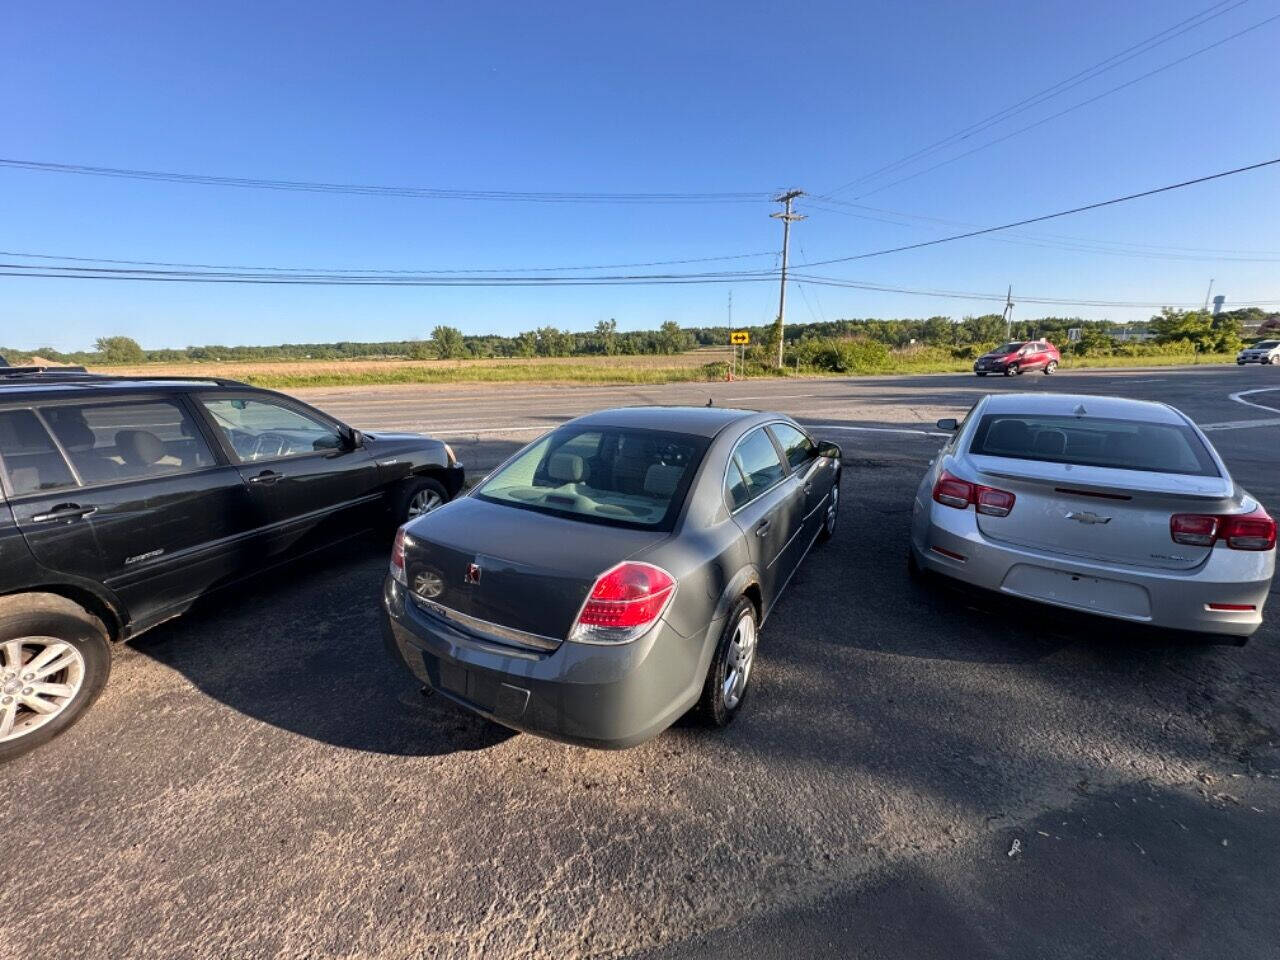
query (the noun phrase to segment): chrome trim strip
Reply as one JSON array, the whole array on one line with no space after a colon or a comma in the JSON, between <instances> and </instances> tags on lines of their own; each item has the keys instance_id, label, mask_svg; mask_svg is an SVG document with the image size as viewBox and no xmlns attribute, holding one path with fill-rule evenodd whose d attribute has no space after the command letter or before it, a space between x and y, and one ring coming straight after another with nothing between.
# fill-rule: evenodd
<instances>
[{"instance_id":1,"label":"chrome trim strip","mask_svg":"<svg viewBox=\"0 0 1280 960\"><path fill-rule=\"evenodd\" d=\"M562 644L561 640L511 628L462 613L409 591L409 595L417 606L454 628L494 642L543 651L554 651Z\"/></svg>"}]
</instances>

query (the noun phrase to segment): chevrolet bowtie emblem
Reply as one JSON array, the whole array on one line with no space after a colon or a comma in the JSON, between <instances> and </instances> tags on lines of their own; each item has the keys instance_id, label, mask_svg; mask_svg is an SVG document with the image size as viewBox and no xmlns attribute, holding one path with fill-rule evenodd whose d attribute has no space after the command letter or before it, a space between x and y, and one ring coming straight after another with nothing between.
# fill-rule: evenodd
<instances>
[{"instance_id":1,"label":"chevrolet bowtie emblem","mask_svg":"<svg viewBox=\"0 0 1280 960\"><path fill-rule=\"evenodd\" d=\"M1066 514L1066 519L1074 520L1083 524L1093 525L1098 524L1108 524L1112 519L1112 517L1104 517L1091 512L1077 512L1073 511Z\"/></svg>"}]
</instances>

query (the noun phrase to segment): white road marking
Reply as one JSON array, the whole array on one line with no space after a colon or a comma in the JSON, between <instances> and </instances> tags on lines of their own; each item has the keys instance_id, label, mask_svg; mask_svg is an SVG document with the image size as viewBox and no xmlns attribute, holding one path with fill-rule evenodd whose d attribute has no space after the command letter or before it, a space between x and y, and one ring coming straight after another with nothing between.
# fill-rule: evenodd
<instances>
[{"instance_id":1,"label":"white road marking","mask_svg":"<svg viewBox=\"0 0 1280 960\"><path fill-rule=\"evenodd\" d=\"M801 394L787 395L783 394L781 395L764 395L758 396L726 397L722 398L724 403L734 403L742 401L784 399L809 398L817 398L825 396L820 394ZM827 399L836 399L833 397L826 396Z\"/></svg>"},{"instance_id":2,"label":"white road marking","mask_svg":"<svg viewBox=\"0 0 1280 960\"><path fill-rule=\"evenodd\" d=\"M1238 403L1265 410L1274 413L1280 413L1280 408L1273 407L1243 399L1243 397L1254 394L1260 393L1280 391L1280 387L1270 387L1268 388L1260 388L1238 392L1230 395L1230 399Z\"/></svg>"},{"instance_id":3,"label":"white road marking","mask_svg":"<svg viewBox=\"0 0 1280 960\"><path fill-rule=\"evenodd\" d=\"M1200 429L1207 432L1240 429L1269 426L1280 426L1280 418L1265 418L1261 419L1225 422L1205 425L1200 425Z\"/></svg>"}]
</instances>

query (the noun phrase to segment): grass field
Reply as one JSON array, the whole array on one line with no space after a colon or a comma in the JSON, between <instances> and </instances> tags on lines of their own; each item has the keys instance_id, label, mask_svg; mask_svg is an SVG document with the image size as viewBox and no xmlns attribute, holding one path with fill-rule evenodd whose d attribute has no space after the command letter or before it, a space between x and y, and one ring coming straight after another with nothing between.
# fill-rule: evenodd
<instances>
[{"instance_id":1,"label":"grass field","mask_svg":"<svg viewBox=\"0 0 1280 960\"><path fill-rule=\"evenodd\" d=\"M727 349L702 349L675 356L636 356L462 360L396 360L217 362L97 367L94 371L114 375L222 377L275 388L403 384L521 382L599 384L650 384L721 379L725 368L708 366L727 361ZM1233 362L1234 355L1200 355L1064 358L1062 369L1093 367L1131 367ZM973 361L919 361L907 352L894 352L887 367L868 372L891 375L971 371ZM787 368L786 376L819 376L824 374L804 368Z\"/></svg>"}]
</instances>

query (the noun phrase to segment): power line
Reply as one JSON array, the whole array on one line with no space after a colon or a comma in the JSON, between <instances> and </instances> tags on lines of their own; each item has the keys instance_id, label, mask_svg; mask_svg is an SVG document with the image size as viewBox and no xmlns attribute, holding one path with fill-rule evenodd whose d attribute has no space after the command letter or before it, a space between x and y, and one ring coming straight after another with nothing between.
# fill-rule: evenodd
<instances>
[{"instance_id":1,"label":"power line","mask_svg":"<svg viewBox=\"0 0 1280 960\"><path fill-rule=\"evenodd\" d=\"M284 275L267 273L165 270L130 268L36 266L18 263L0 263L0 276L58 279L124 280L170 282L247 283L289 285L464 286L586 286L652 284L681 284L776 281L780 271L731 271L679 274L601 275L584 277L472 276L381 275L375 274L292 273ZM797 264L796 270L853 261L975 237L1114 205L1279 164L1279 157L1233 169L1061 211L927 241L871 252ZM1023 302L1053 302L1068 305L1124 306L1149 306L1153 304L1091 300L1072 301L1022 296ZM920 291L885 287L886 291L935 296L987 298L986 296L950 291ZM797 279L828 286L858 286L853 281L799 274ZM1276 300L1237 301L1241 306L1271 304Z\"/></svg>"},{"instance_id":2,"label":"power line","mask_svg":"<svg viewBox=\"0 0 1280 960\"><path fill-rule=\"evenodd\" d=\"M859 198L870 196L933 171L944 166L1006 141L1133 85L1268 24L1280 19L1280 14L1276 14L1215 42L1167 63L1148 72L1018 129L959 154L948 158L914 173L899 178L859 194Z\"/></svg>"},{"instance_id":3,"label":"power line","mask_svg":"<svg viewBox=\"0 0 1280 960\"><path fill-rule=\"evenodd\" d=\"M295 267L213 264L120 259L9 251L0 251L0 256L84 263L218 270L243 270L270 273L393 275L451 275L537 273L561 271L571 272L576 271L690 264L776 256L776 251L708 257L629 263L546 267L483 268L383 269Z\"/></svg>"},{"instance_id":4,"label":"power line","mask_svg":"<svg viewBox=\"0 0 1280 960\"><path fill-rule=\"evenodd\" d=\"M952 134L839 186L819 196L829 197L848 188L904 166L915 160L971 136L1084 83L1177 37L1241 6L1249 0L1220 0L1206 9L1147 38L1092 66L1027 97Z\"/></svg>"},{"instance_id":5,"label":"power line","mask_svg":"<svg viewBox=\"0 0 1280 960\"><path fill-rule=\"evenodd\" d=\"M1163 251L1175 251L1257 256L1262 257L1280 257L1280 251L1230 248L1212 248L1149 244L1052 233L1019 234L1034 239L1062 240L1116 247ZM823 205L835 205L874 212L900 218L952 226L973 227L979 225L970 222L912 213L857 203L836 198L827 198L822 201ZM890 219L870 218L897 225L906 225ZM841 209L842 214L857 216ZM832 208L828 212L838 212Z\"/></svg>"},{"instance_id":6,"label":"power line","mask_svg":"<svg viewBox=\"0 0 1280 960\"><path fill-rule=\"evenodd\" d=\"M0 263L0 276L86 280L109 280L159 282L233 283L239 284L324 286L427 287L508 287L611 286L753 282L777 282L777 271L748 276L736 274L708 275L646 275L584 278L580 277L539 278L436 278L414 277L401 278L341 276L276 276L168 271L96 271L92 268L61 268L69 272L55 273L39 272L42 268ZM965 299L1002 302L1006 294L951 290L923 289L799 273L790 275L796 283L950 299ZM1051 305L1143 308L1157 309L1163 306L1196 306L1175 300L1137 301L1055 297L1028 294L1019 296L1020 302ZM1263 300L1236 300L1240 306L1280 303L1280 297Z\"/></svg>"},{"instance_id":7,"label":"power line","mask_svg":"<svg viewBox=\"0 0 1280 960\"><path fill-rule=\"evenodd\" d=\"M1011 244L1138 259L1197 262L1280 263L1280 254L1253 257L1164 252L1161 248L1139 249L1114 249L1115 244L1102 245L1108 242L1079 238L1057 238L1018 233L1003 237L990 237L992 241ZM896 226L919 228L920 224L861 214L829 206L825 203L811 203L810 206L823 212L880 222ZM955 226L977 226L972 223L928 217L918 217L917 219Z\"/></svg>"},{"instance_id":8,"label":"power line","mask_svg":"<svg viewBox=\"0 0 1280 960\"><path fill-rule=\"evenodd\" d=\"M811 262L797 265L798 269L859 260L966 239L1114 205L1203 183L1274 165L1280 163L1280 157L1120 197L1080 206L1066 210L926 241L865 253Z\"/></svg>"},{"instance_id":9,"label":"power line","mask_svg":"<svg viewBox=\"0 0 1280 960\"><path fill-rule=\"evenodd\" d=\"M892 285L802 274L795 274L796 279L811 284L828 287L857 289L871 292L890 293L948 299L965 299L987 301L995 303L1006 303L1009 294L1005 292L982 293L969 291L943 290L924 290ZM1161 301L1131 301L1083 298L1054 297L1034 294L1024 295L1020 294L1018 303L1033 303L1043 305L1159 309L1163 307L1185 307L1191 309L1199 309L1198 301L1165 300ZM1262 306L1280 303L1280 296L1267 299L1232 301L1241 306Z\"/></svg>"},{"instance_id":10,"label":"power line","mask_svg":"<svg viewBox=\"0 0 1280 960\"><path fill-rule=\"evenodd\" d=\"M657 204L688 203L742 203L767 201L772 195L764 191L664 193L554 192L470 190L250 178L203 174L193 174L0 158L0 166L29 171L210 186L421 199L509 202Z\"/></svg>"}]
</instances>

